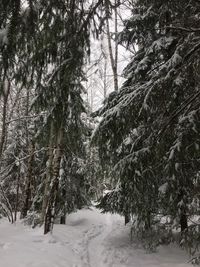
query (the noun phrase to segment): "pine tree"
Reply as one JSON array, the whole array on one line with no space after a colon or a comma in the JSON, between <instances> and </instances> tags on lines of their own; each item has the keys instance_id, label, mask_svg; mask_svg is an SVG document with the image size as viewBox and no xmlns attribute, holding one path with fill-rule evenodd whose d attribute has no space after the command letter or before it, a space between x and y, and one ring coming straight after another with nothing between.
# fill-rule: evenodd
<instances>
[{"instance_id":1,"label":"pine tree","mask_svg":"<svg viewBox=\"0 0 200 267\"><path fill-rule=\"evenodd\" d=\"M82 83L85 78L84 76L83 67L86 61L86 57L89 53L90 45L90 41L89 37L91 20L93 20L97 11L97 8L101 6L102 1L98 1L87 8L87 4L82 1L71 0L73 1L60 1L60 3L55 3L41 2L41 8L39 11L39 22L40 28L37 29L37 37L34 41L35 56L32 63L36 68L36 92L37 96L34 102L34 105L38 111L45 113L45 122L39 136L49 134L47 168L45 176L45 181L44 196L42 206L41 222L44 222L44 232L47 233L52 230L54 219L57 212L57 207L61 208L58 202L60 194L65 194L65 190L61 188L60 179L60 171L62 162L66 162L66 153L68 156L67 165L74 169L71 165L75 159L83 158L85 153L84 142L87 131L80 115L85 112L84 104L81 95L84 90ZM48 15L43 11L48 9ZM73 171L69 171L73 177L74 176ZM95 23L95 30L99 31ZM74 187L76 183L76 179L74 177ZM78 206L83 205L79 202ZM73 198L73 195L67 198Z\"/></svg>"},{"instance_id":2,"label":"pine tree","mask_svg":"<svg viewBox=\"0 0 200 267\"><path fill-rule=\"evenodd\" d=\"M103 162L111 165L117 178L115 187L111 193L103 198L100 205L104 210L125 214L127 210L131 214L137 217L137 228L147 229L153 227L155 216L159 214L171 216L177 223L183 232L189 230L187 221L190 216L199 213L199 173L198 161L199 155L199 47L199 20L198 15L199 5L198 1L134 1L132 16L126 23L126 27L121 34L121 41L128 46L138 45L138 51L126 68L124 72L126 80L119 93L110 95L106 103L99 113L103 118L94 134L93 141L98 144L101 158Z\"/></svg>"},{"instance_id":3,"label":"pine tree","mask_svg":"<svg viewBox=\"0 0 200 267\"><path fill-rule=\"evenodd\" d=\"M37 117L36 126L38 131L26 138L27 128L27 122L22 132L22 138L26 139L26 160L20 159L25 165L24 172L19 178L22 204L20 205L22 217L41 213L40 219L45 227L44 232L46 233L52 230L55 216L65 209L66 203L70 203L68 211L81 207L87 203L84 190L86 175L80 173L81 166L85 164L79 163L85 161L85 141L88 129L81 117L85 110L82 94L84 90L82 83L85 78L83 68L90 51L90 31L97 37L99 30L102 26L104 18L103 0L94 1L91 5L85 1L72 0L68 1L39 1L29 0L26 8L20 0L1 2L0 36L1 60L1 78L4 77L1 83L4 87L5 78L14 83L18 91L26 89L28 93L33 91L33 96L27 98L28 107L25 117L29 117L30 111ZM66 184L70 185L72 189L66 197ZM96 12L101 9L102 19ZM34 189L32 193L32 181L34 181ZM61 169L66 172L61 174ZM19 145L19 151L23 149ZM1 91L5 92L3 86ZM14 126L10 131L14 131ZM35 162L40 165L36 166Z\"/></svg>"}]
</instances>

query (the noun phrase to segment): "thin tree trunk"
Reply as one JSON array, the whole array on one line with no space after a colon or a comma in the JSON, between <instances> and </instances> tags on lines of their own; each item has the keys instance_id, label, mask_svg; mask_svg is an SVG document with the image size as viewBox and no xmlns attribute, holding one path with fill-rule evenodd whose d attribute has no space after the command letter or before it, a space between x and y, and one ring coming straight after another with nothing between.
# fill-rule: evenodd
<instances>
[{"instance_id":1,"label":"thin tree trunk","mask_svg":"<svg viewBox=\"0 0 200 267\"><path fill-rule=\"evenodd\" d=\"M129 213L125 213L124 215L125 221L125 225L130 222L130 214Z\"/></svg>"},{"instance_id":2,"label":"thin tree trunk","mask_svg":"<svg viewBox=\"0 0 200 267\"><path fill-rule=\"evenodd\" d=\"M5 141L6 139L6 128L7 130L6 124L7 110L8 98L10 90L10 83L11 82L7 81L8 82L7 87L5 82L4 80L3 100L3 104L2 119L2 128L0 140L0 160L1 158L3 153Z\"/></svg>"},{"instance_id":3,"label":"thin tree trunk","mask_svg":"<svg viewBox=\"0 0 200 267\"><path fill-rule=\"evenodd\" d=\"M60 220L60 224L61 224L65 225L66 223L66 215L62 215L64 216L61 216Z\"/></svg>"},{"instance_id":4,"label":"thin tree trunk","mask_svg":"<svg viewBox=\"0 0 200 267\"><path fill-rule=\"evenodd\" d=\"M66 224L66 217L67 211L65 203L64 204L64 205L60 220L60 224ZM62 191L62 197L65 201L66 197L66 191L65 187Z\"/></svg>"},{"instance_id":5,"label":"thin tree trunk","mask_svg":"<svg viewBox=\"0 0 200 267\"><path fill-rule=\"evenodd\" d=\"M16 223L17 217L18 208L19 202L19 195L20 181L20 164L19 166L19 171L17 177L17 190L16 194L15 207L14 220Z\"/></svg>"},{"instance_id":6,"label":"thin tree trunk","mask_svg":"<svg viewBox=\"0 0 200 267\"><path fill-rule=\"evenodd\" d=\"M188 224L186 212L186 207L182 206L181 208L180 215L180 221L181 233L185 232L188 228ZM183 190L181 189L179 193L178 200L179 198L179 202L183 200L181 199L184 199L185 195Z\"/></svg>"},{"instance_id":7,"label":"thin tree trunk","mask_svg":"<svg viewBox=\"0 0 200 267\"><path fill-rule=\"evenodd\" d=\"M63 133L63 129L61 126L60 128L57 135L57 142L55 154L53 161L53 171L52 184L50 192L50 197L49 195L48 203L46 211L44 227L44 234L47 234L48 232L52 232L54 223L55 215L56 202L58 193L59 185L59 178L60 164L62 156L62 149Z\"/></svg>"},{"instance_id":8,"label":"thin tree trunk","mask_svg":"<svg viewBox=\"0 0 200 267\"><path fill-rule=\"evenodd\" d=\"M28 167L26 179L25 184L24 201L21 213L21 218L23 218L27 216L27 213L31 206L31 192L32 178L33 164L34 158L34 154L35 146L33 142L32 144L31 142L29 151L30 155L28 161Z\"/></svg>"},{"instance_id":9,"label":"thin tree trunk","mask_svg":"<svg viewBox=\"0 0 200 267\"><path fill-rule=\"evenodd\" d=\"M114 17L115 25L115 68L114 81L115 91L118 91L118 35L117 37L118 33L118 23L117 19L118 21L117 8L117 1L115 0L115 6L114 11L115 19Z\"/></svg>"},{"instance_id":10,"label":"thin tree trunk","mask_svg":"<svg viewBox=\"0 0 200 267\"><path fill-rule=\"evenodd\" d=\"M7 131L6 122L7 112L8 98L10 91L10 85L11 87L10 80L9 82L6 78L6 75L3 76L5 76L3 80L3 102L2 121L2 127L0 141L0 160L1 160L5 146L6 137ZM5 201L7 210L8 208L8 212L4 209L6 212L6 214L10 213L10 217L9 215L7 215L12 224L14 222L11 205L6 195L2 186L0 184L0 188L3 198Z\"/></svg>"},{"instance_id":11,"label":"thin tree trunk","mask_svg":"<svg viewBox=\"0 0 200 267\"><path fill-rule=\"evenodd\" d=\"M151 212L149 211L147 211L146 215L145 226L145 230L150 230L151 226Z\"/></svg>"},{"instance_id":12,"label":"thin tree trunk","mask_svg":"<svg viewBox=\"0 0 200 267\"><path fill-rule=\"evenodd\" d=\"M115 43L114 48L115 46L115 51L113 52L110 29L109 20L109 12L107 9L106 27L107 29L106 34L107 32L108 47L110 59L113 75L114 86L114 90L117 91L118 91L118 72L117 74L118 68L117 69L118 63L118 50L117 35L118 31L117 22L117 7L115 6L114 12L115 16L114 20L115 26ZM115 0L115 4L116 6L116 2Z\"/></svg>"},{"instance_id":13,"label":"thin tree trunk","mask_svg":"<svg viewBox=\"0 0 200 267\"><path fill-rule=\"evenodd\" d=\"M50 139L49 143L48 158L48 163L45 180L44 189L44 193L42 205L41 220L41 224L43 224L45 219L46 211L48 203L49 193L50 189L50 185L52 178L52 169L54 154L54 126L53 122L51 122L50 131Z\"/></svg>"},{"instance_id":14,"label":"thin tree trunk","mask_svg":"<svg viewBox=\"0 0 200 267\"><path fill-rule=\"evenodd\" d=\"M103 84L104 98L105 99L107 95L107 59L105 56L104 69L103 80Z\"/></svg>"},{"instance_id":15,"label":"thin tree trunk","mask_svg":"<svg viewBox=\"0 0 200 267\"><path fill-rule=\"evenodd\" d=\"M180 217L180 223L181 229L181 233L185 232L188 228L188 224L187 217L184 211L182 211Z\"/></svg>"},{"instance_id":16,"label":"thin tree trunk","mask_svg":"<svg viewBox=\"0 0 200 267\"><path fill-rule=\"evenodd\" d=\"M66 209L64 206L64 209L60 219L60 224L66 224L66 217L67 211L66 213Z\"/></svg>"}]
</instances>

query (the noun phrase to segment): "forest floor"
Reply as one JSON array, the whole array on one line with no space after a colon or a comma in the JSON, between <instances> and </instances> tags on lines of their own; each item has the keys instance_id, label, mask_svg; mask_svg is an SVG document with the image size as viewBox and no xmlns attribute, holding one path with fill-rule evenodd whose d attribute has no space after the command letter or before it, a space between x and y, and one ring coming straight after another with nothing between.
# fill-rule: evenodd
<instances>
[{"instance_id":1,"label":"forest floor","mask_svg":"<svg viewBox=\"0 0 200 267\"><path fill-rule=\"evenodd\" d=\"M156 253L148 253L144 251L137 241L130 241L130 230L128 226L124 227L124 219L118 215L102 214L95 209L84 209L68 216L66 225L55 225L53 235L49 235L43 236L41 228L33 229L19 222L14 225L10 225L5 219L0 220L0 266L3 267L185 267L192 266L188 263L188 257L186 253L175 246L161 246Z\"/></svg>"}]
</instances>

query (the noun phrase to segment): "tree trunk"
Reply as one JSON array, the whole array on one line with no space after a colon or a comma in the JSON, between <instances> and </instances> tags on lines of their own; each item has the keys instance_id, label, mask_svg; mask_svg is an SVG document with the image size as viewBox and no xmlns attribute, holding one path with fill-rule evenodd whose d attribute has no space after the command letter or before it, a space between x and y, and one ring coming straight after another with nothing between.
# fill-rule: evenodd
<instances>
[{"instance_id":1,"label":"tree trunk","mask_svg":"<svg viewBox=\"0 0 200 267\"><path fill-rule=\"evenodd\" d=\"M60 224L65 224L66 222L66 217L67 211L66 206L64 202L62 213L61 212ZM65 202L66 196L66 189L65 188L66 184L65 184L63 189L62 190L62 196L61 196L64 201Z\"/></svg>"},{"instance_id":2,"label":"tree trunk","mask_svg":"<svg viewBox=\"0 0 200 267\"><path fill-rule=\"evenodd\" d=\"M130 222L131 218L130 213L128 208L129 207L125 208L124 213L125 225Z\"/></svg>"},{"instance_id":3,"label":"tree trunk","mask_svg":"<svg viewBox=\"0 0 200 267\"><path fill-rule=\"evenodd\" d=\"M50 185L52 178L52 169L54 153L54 126L53 122L51 122L50 137L49 145L48 156L48 164L47 168L45 181L44 186L44 193L42 205L41 220L41 224L43 224L45 219L46 211L48 203L49 194L50 190Z\"/></svg>"},{"instance_id":4,"label":"tree trunk","mask_svg":"<svg viewBox=\"0 0 200 267\"><path fill-rule=\"evenodd\" d=\"M145 230L148 230L146 231L150 230L151 226L151 212L149 211L147 211L145 223Z\"/></svg>"},{"instance_id":5,"label":"tree trunk","mask_svg":"<svg viewBox=\"0 0 200 267\"><path fill-rule=\"evenodd\" d=\"M115 24L115 57L114 62L115 60L114 76L114 85L115 91L116 91L120 90L118 88L118 23L117 18L118 20L117 7L117 0L115 0L114 16L116 17L114 18Z\"/></svg>"},{"instance_id":6,"label":"tree trunk","mask_svg":"<svg viewBox=\"0 0 200 267\"><path fill-rule=\"evenodd\" d=\"M125 225L130 222L130 214L129 213L125 213L124 215L125 221Z\"/></svg>"},{"instance_id":7,"label":"tree trunk","mask_svg":"<svg viewBox=\"0 0 200 267\"><path fill-rule=\"evenodd\" d=\"M180 212L180 221L181 233L185 232L187 230L188 226L186 211L186 204L182 206ZM180 189L180 191L178 197L179 202L184 201L182 200L186 197L185 196L183 189Z\"/></svg>"},{"instance_id":8,"label":"tree trunk","mask_svg":"<svg viewBox=\"0 0 200 267\"><path fill-rule=\"evenodd\" d=\"M65 214L61 216L60 220L60 224L66 224L66 214Z\"/></svg>"},{"instance_id":9,"label":"tree trunk","mask_svg":"<svg viewBox=\"0 0 200 267\"><path fill-rule=\"evenodd\" d=\"M106 25L107 31L108 47L110 59L113 75L114 86L114 90L117 91L118 91L118 55L118 47L117 36L118 30L117 23L117 8L116 3L117 1L115 0L115 5L114 12L115 16L114 20L115 26L115 42L114 46L115 48L114 52L113 52L110 29L109 20L109 11L107 6L107 12Z\"/></svg>"},{"instance_id":10,"label":"tree trunk","mask_svg":"<svg viewBox=\"0 0 200 267\"><path fill-rule=\"evenodd\" d=\"M6 87L6 83L4 79L3 97L3 103L2 120L2 126L0 142L0 160L1 158L3 153L5 141L6 139L6 129L7 129L6 125L7 109L8 98L10 90L10 83L11 82L7 81L7 85Z\"/></svg>"},{"instance_id":11,"label":"tree trunk","mask_svg":"<svg viewBox=\"0 0 200 267\"><path fill-rule=\"evenodd\" d=\"M31 143L29 151L30 151L30 155L28 161L28 167L26 179L25 184L24 201L21 213L21 218L23 218L27 216L27 213L31 206L31 195L32 177L33 165L34 157L34 153L35 147L34 143Z\"/></svg>"},{"instance_id":12,"label":"tree trunk","mask_svg":"<svg viewBox=\"0 0 200 267\"><path fill-rule=\"evenodd\" d=\"M104 63L104 67L103 82L103 89L104 99L106 99L107 95L107 59L105 56L104 61L105 59Z\"/></svg>"},{"instance_id":13,"label":"tree trunk","mask_svg":"<svg viewBox=\"0 0 200 267\"><path fill-rule=\"evenodd\" d=\"M58 129L57 139L57 143L55 153L53 160L53 170L52 185L50 189L50 193L48 201L48 203L45 216L44 230L44 234L47 234L48 232L52 232L54 223L55 215L56 202L58 193L59 185L59 178L60 164L62 156L62 149L63 133L63 129L61 126L59 130Z\"/></svg>"},{"instance_id":14,"label":"tree trunk","mask_svg":"<svg viewBox=\"0 0 200 267\"><path fill-rule=\"evenodd\" d=\"M17 190L16 194L15 207L14 220L16 223L17 217L18 208L19 200L19 196L20 182L20 165L19 167L19 171L17 175Z\"/></svg>"},{"instance_id":15,"label":"tree trunk","mask_svg":"<svg viewBox=\"0 0 200 267\"><path fill-rule=\"evenodd\" d=\"M180 223L181 229L181 233L185 232L188 228L187 216L186 215L184 211L182 211L180 217Z\"/></svg>"}]
</instances>

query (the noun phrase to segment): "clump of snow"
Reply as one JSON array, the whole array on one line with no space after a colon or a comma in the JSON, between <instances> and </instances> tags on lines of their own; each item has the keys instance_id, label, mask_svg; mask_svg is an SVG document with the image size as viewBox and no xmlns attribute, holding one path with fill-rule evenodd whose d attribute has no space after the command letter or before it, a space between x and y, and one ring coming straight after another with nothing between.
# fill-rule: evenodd
<instances>
[{"instance_id":1,"label":"clump of snow","mask_svg":"<svg viewBox=\"0 0 200 267\"><path fill-rule=\"evenodd\" d=\"M7 37L8 33L8 31L5 27L4 29L0 29L0 45L4 45L8 44L8 35Z\"/></svg>"},{"instance_id":2,"label":"clump of snow","mask_svg":"<svg viewBox=\"0 0 200 267\"><path fill-rule=\"evenodd\" d=\"M161 194L165 194L167 190L168 186L168 183L167 182L165 183L158 188L160 189L158 189Z\"/></svg>"}]
</instances>

